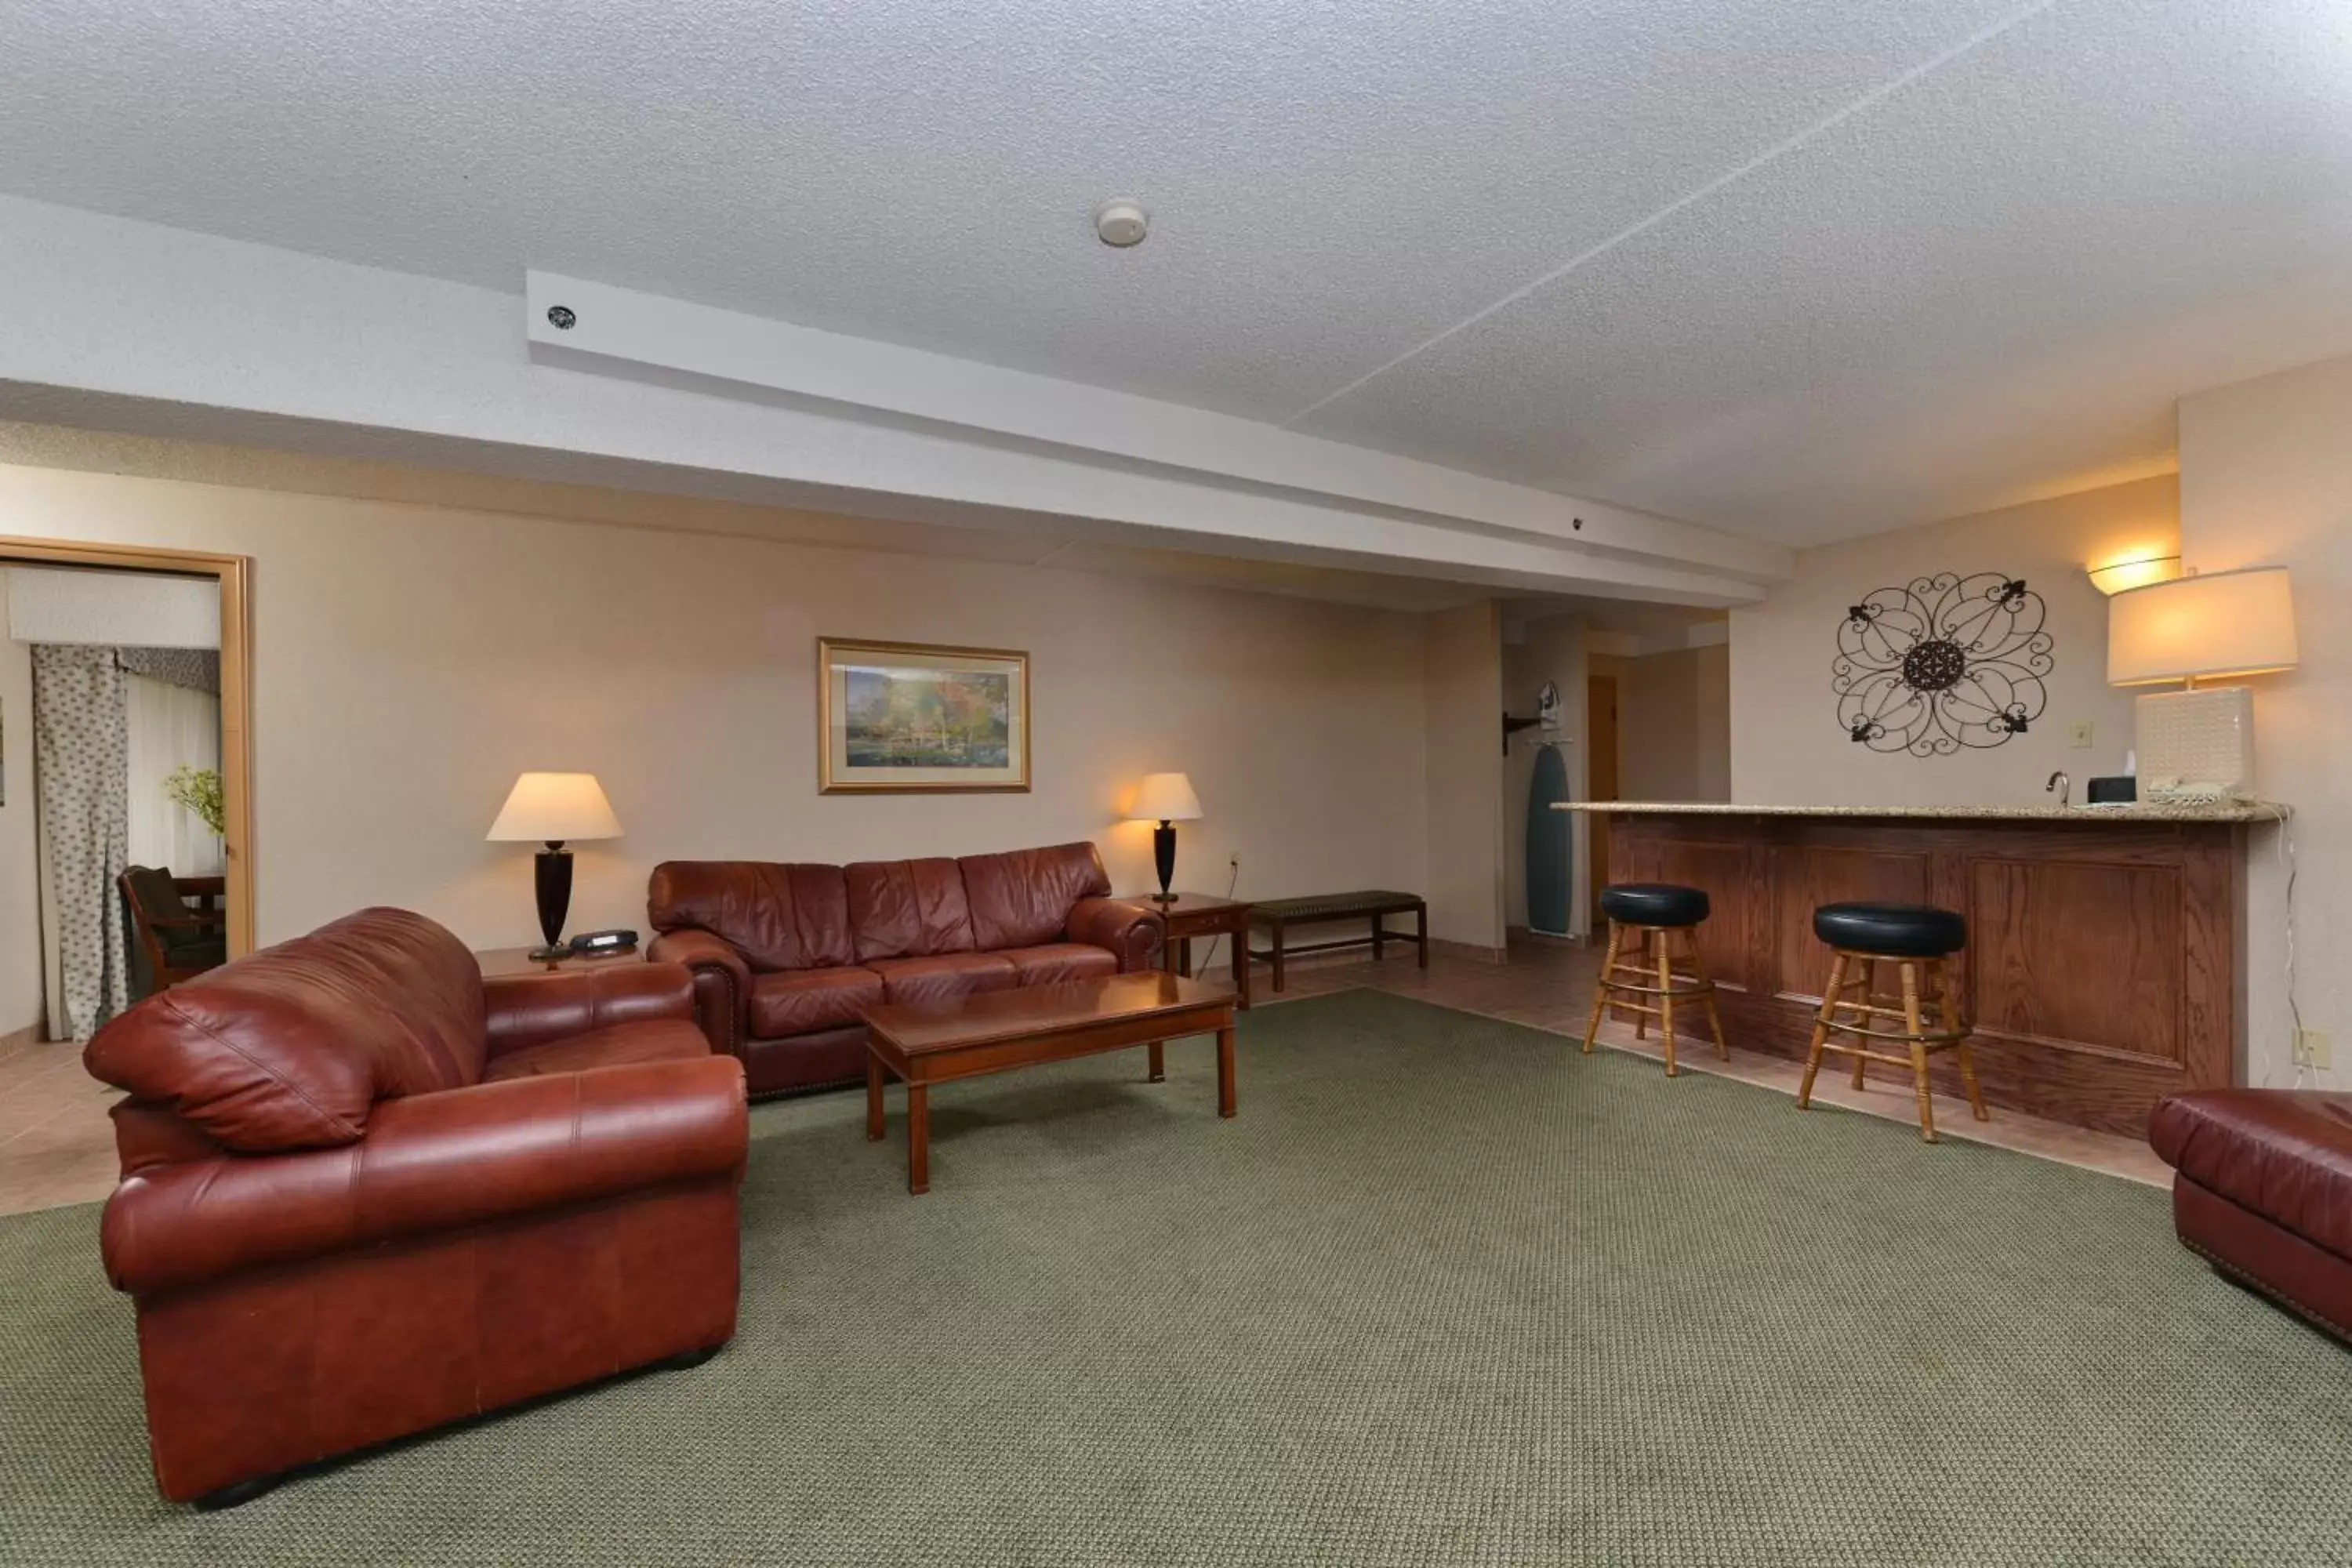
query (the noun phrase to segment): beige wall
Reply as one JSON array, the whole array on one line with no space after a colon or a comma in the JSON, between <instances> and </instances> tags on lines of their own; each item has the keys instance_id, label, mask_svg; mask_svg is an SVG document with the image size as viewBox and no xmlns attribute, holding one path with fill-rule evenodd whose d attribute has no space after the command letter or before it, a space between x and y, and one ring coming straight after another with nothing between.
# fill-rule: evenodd
<instances>
[{"instance_id":1,"label":"beige wall","mask_svg":"<svg viewBox=\"0 0 2352 1568\"><path fill-rule=\"evenodd\" d=\"M2183 563L2207 572L2247 565L2286 565L2291 571L2302 664L2293 671L2247 680L2255 692L2256 784L2261 795L2293 808L2294 992L2305 1026L2330 1035L2334 1067L2304 1081L2352 1089L2352 1012L2343 961L2352 932L2352 378L2350 356L2187 398L2179 405ZM2291 1059L2293 1019L2285 984L2289 911L2281 834L2263 828L2249 861L2248 1081L2278 1087L2296 1081Z\"/></svg>"},{"instance_id":2,"label":"beige wall","mask_svg":"<svg viewBox=\"0 0 2352 1568\"><path fill-rule=\"evenodd\" d=\"M1619 696L1619 797L1626 800L1715 801L1730 799L1730 662L1727 644L1597 660L1594 672L1616 678Z\"/></svg>"},{"instance_id":3,"label":"beige wall","mask_svg":"<svg viewBox=\"0 0 2352 1568\"><path fill-rule=\"evenodd\" d=\"M1585 700L1587 670L1584 619L1570 614L1526 623L1517 641L1506 641L1502 650L1504 710L1525 718L1536 716L1538 693L1546 681L1556 682L1561 696L1561 726L1555 738L1562 747L1572 798L1585 798L1589 786ZM1531 729L1517 732L1503 763L1502 818L1505 829L1504 867L1507 922L1513 927L1527 927L1528 804L1541 731ZM1585 832L1590 819L1578 814L1570 817L1571 849L1570 932L1583 931L1588 903Z\"/></svg>"},{"instance_id":4,"label":"beige wall","mask_svg":"<svg viewBox=\"0 0 2352 1568\"><path fill-rule=\"evenodd\" d=\"M1149 770L1187 770L1207 815L1180 830L1180 883L1220 892L1238 852L1243 892L1269 896L1370 885L1428 886L1423 628L1417 617L1280 597L1040 569L78 472L0 466L0 534L191 547L253 555L257 932L277 941L371 901L416 907L480 947L535 941L529 852L481 838L517 772L584 768L601 776L628 835L580 849L572 929L643 924L646 873L664 857L735 857L827 860L984 851L1086 837L1101 844L1121 891L1150 882L1149 827L1116 820L1123 792ZM825 797L815 793L814 642L819 633L1026 648L1033 656L1035 790L1023 795ZM29 702L0 684L6 708L11 826L29 816ZM12 900L5 975L31 965L32 927ZM16 900L25 883L0 844L0 899ZM1493 725L1491 654L1478 721ZM1475 685L1475 668L1440 659L1450 678ZM1471 909L1454 929L1482 930Z\"/></svg>"},{"instance_id":5,"label":"beige wall","mask_svg":"<svg viewBox=\"0 0 2352 1568\"><path fill-rule=\"evenodd\" d=\"M1505 942L1503 779L1499 726L1503 702L1499 612L1496 603L1482 601L1425 617L1424 708L1425 714L1428 897L1431 935L1442 940L1499 952Z\"/></svg>"},{"instance_id":6,"label":"beige wall","mask_svg":"<svg viewBox=\"0 0 2352 1568\"><path fill-rule=\"evenodd\" d=\"M2062 768L2076 780L2121 771L2132 735L2131 694L2105 682L2105 606L2083 567L2137 545L2169 545L2179 536L2179 484L2163 477L1801 552L1793 579L1757 606L1734 610L1730 617L1731 798L1749 804L1952 805L2041 802L2047 774ZM1996 747L1935 758L1875 752L1851 742L1838 726L1831 681L1836 627L1847 606L1876 588L1941 572L1995 571L2023 577L2046 603L2054 656L2046 712L2033 730ZM2094 724L2094 745L2082 751L2070 745L2070 726L2082 720Z\"/></svg>"},{"instance_id":7,"label":"beige wall","mask_svg":"<svg viewBox=\"0 0 2352 1568\"><path fill-rule=\"evenodd\" d=\"M0 592L0 773L5 773L5 799L0 803L0 1037L39 1024L43 1011L33 742L30 649L9 635L5 592Z\"/></svg>"}]
</instances>

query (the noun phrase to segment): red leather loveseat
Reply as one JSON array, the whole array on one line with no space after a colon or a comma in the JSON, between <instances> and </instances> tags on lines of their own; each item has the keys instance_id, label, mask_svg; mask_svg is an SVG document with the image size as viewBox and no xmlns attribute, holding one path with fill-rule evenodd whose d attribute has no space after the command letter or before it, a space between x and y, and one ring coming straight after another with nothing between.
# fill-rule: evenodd
<instances>
[{"instance_id":1,"label":"red leather loveseat","mask_svg":"<svg viewBox=\"0 0 2352 1568\"><path fill-rule=\"evenodd\" d=\"M2167 1099L2151 1114L2149 1141L2175 1173L2173 1202L2177 1233L2183 1243L2217 1267L2339 1338L2352 1342L2352 1094L2240 1088L2195 1091Z\"/></svg>"},{"instance_id":2,"label":"red leather loveseat","mask_svg":"<svg viewBox=\"0 0 2352 1568\"><path fill-rule=\"evenodd\" d=\"M465 944L421 915L373 909L219 968L143 1001L99 1031L84 1053L91 1073L131 1092L114 1113L123 1175L102 1216L100 1250L110 1280L134 1297L153 1470L167 1499L233 1503L291 1468L654 1362L698 1360L732 1336L738 1302L737 1194L748 1147L742 1073L694 1026L689 976L675 965L633 964L485 982Z\"/></svg>"},{"instance_id":3,"label":"red leather loveseat","mask_svg":"<svg viewBox=\"0 0 2352 1568\"><path fill-rule=\"evenodd\" d=\"M1006 853L837 866L727 861L670 861L656 867L649 882L650 959L682 963L693 970L700 1017L714 1047L741 1059L754 1095L864 1081L863 1015L886 1002L936 999L1150 968L1160 952L1165 922L1148 905L1111 900L1104 865L1093 844L1082 842Z\"/></svg>"}]
</instances>

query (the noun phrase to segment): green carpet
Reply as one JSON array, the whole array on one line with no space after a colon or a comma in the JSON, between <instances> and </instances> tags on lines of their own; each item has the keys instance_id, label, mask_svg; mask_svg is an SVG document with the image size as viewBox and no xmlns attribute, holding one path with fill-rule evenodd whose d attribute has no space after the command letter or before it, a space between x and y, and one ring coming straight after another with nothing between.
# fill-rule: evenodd
<instances>
[{"instance_id":1,"label":"green carpet","mask_svg":"<svg viewBox=\"0 0 2352 1568\"><path fill-rule=\"evenodd\" d=\"M217 1516L161 1505L148 1479L130 1310L100 1279L92 1205L0 1221L0 1562L66 1564L1149 1564L2074 1565L2352 1563L2352 1353L2221 1281L2173 1241L2161 1193L1853 1114L1796 1111L1785 1097L1698 1074L1668 1082L1651 1063L1409 1000L1360 991L1244 1015L1239 1120L1217 1121L1207 1041L1171 1046L1168 1084L1145 1085L1139 1051L939 1090L932 1194L908 1196L895 1095L890 1141L866 1144L856 1094L755 1110L740 1338L704 1369L631 1379L323 1471Z\"/></svg>"}]
</instances>

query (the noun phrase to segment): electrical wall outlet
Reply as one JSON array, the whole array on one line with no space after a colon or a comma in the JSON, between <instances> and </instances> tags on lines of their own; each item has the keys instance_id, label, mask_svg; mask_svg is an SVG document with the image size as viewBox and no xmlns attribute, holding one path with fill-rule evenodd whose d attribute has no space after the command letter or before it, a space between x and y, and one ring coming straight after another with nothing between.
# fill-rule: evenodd
<instances>
[{"instance_id":1,"label":"electrical wall outlet","mask_svg":"<svg viewBox=\"0 0 2352 1568\"><path fill-rule=\"evenodd\" d=\"M2308 1029L2295 1030L2293 1050L2293 1062L2295 1066L2326 1070L2333 1066L2330 1038L2325 1032Z\"/></svg>"},{"instance_id":2,"label":"electrical wall outlet","mask_svg":"<svg viewBox=\"0 0 2352 1568\"><path fill-rule=\"evenodd\" d=\"M2070 731L2072 749L2085 750L2094 747L2094 725L2092 721L2084 721L2074 722Z\"/></svg>"}]
</instances>

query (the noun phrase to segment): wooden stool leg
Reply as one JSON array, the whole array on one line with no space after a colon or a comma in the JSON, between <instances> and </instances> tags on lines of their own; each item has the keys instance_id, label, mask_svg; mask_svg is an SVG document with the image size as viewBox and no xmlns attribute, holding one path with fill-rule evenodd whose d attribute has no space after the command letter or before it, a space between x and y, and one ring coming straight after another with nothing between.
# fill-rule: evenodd
<instances>
[{"instance_id":1,"label":"wooden stool leg","mask_svg":"<svg viewBox=\"0 0 2352 1568\"><path fill-rule=\"evenodd\" d=\"M1907 959L1899 964L1905 1016L1923 1140L1932 1142L1937 1141L1933 1121L1930 1084L1918 980L1918 964Z\"/></svg>"},{"instance_id":2,"label":"wooden stool leg","mask_svg":"<svg viewBox=\"0 0 2352 1568\"><path fill-rule=\"evenodd\" d=\"M1728 1047L1721 1026L1715 988L1697 940L1696 928L1685 928L1685 941L1697 983L1705 988L1701 994L1718 1058L1727 1062L1729 1058Z\"/></svg>"},{"instance_id":3,"label":"wooden stool leg","mask_svg":"<svg viewBox=\"0 0 2352 1568\"><path fill-rule=\"evenodd\" d=\"M1946 960L1938 959L1934 962L1934 973L1937 984L1939 1017L1945 1032L1958 1034L1961 1029L1949 965ZM1961 1038L1955 1043L1954 1049L1958 1067L1974 1119L1979 1121L1989 1121L1989 1115L1983 1100L1967 1039Z\"/></svg>"},{"instance_id":4,"label":"wooden stool leg","mask_svg":"<svg viewBox=\"0 0 2352 1568\"><path fill-rule=\"evenodd\" d=\"M1636 973L1645 974L1649 968L1652 934L1648 929L1643 928L1638 931L1639 950L1637 956L1630 962ZM1641 1012L1635 1014L1636 1040L1646 1040L1650 1014Z\"/></svg>"},{"instance_id":5,"label":"wooden stool leg","mask_svg":"<svg viewBox=\"0 0 2352 1568\"><path fill-rule=\"evenodd\" d=\"M1609 922L1607 944L1587 1032L1582 1042L1583 1054L1593 1052L1597 1035L1610 994L1610 987L1620 950L1622 929L1619 922L1612 920Z\"/></svg>"},{"instance_id":6,"label":"wooden stool leg","mask_svg":"<svg viewBox=\"0 0 2352 1568\"><path fill-rule=\"evenodd\" d=\"M1796 1103L1801 1110L1809 1108L1810 1099L1820 1065L1834 1007L1844 985L1847 957L1843 952L1834 952L1831 974L1811 1038Z\"/></svg>"},{"instance_id":7,"label":"wooden stool leg","mask_svg":"<svg viewBox=\"0 0 2352 1568\"><path fill-rule=\"evenodd\" d=\"M1666 1076L1677 1076L1679 1071L1675 1053L1675 998L1672 992L1672 943L1670 931L1659 930L1654 932L1655 971L1659 994L1657 999Z\"/></svg>"},{"instance_id":8,"label":"wooden stool leg","mask_svg":"<svg viewBox=\"0 0 2352 1568\"><path fill-rule=\"evenodd\" d=\"M1864 960L1863 963L1863 987L1865 1003L1874 1001L1875 990L1874 976L1876 972L1874 961ZM1852 1089L1858 1093L1864 1089L1867 1060L1864 1056L1857 1054L1853 1058ZM1866 1025L1872 1016L1866 1013L1863 1016Z\"/></svg>"}]
</instances>

